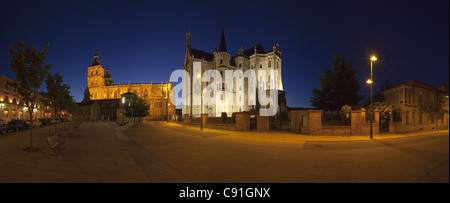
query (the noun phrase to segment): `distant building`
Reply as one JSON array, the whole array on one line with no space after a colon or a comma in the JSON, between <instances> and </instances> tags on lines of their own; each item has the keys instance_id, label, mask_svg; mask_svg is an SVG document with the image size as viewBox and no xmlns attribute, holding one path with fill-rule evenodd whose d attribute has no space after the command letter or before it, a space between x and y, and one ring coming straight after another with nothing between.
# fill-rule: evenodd
<instances>
[{"instance_id":1,"label":"distant building","mask_svg":"<svg viewBox=\"0 0 450 203\"><path fill-rule=\"evenodd\" d=\"M401 123L396 123L393 130L397 132L411 132L423 130L442 129L448 129L449 121L449 101L448 82L447 85L447 90L443 84L437 88L415 80L410 80L383 91L381 94L384 95L384 99L387 104L395 105L401 108Z\"/></svg>"},{"instance_id":2,"label":"distant building","mask_svg":"<svg viewBox=\"0 0 450 203\"><path fill-rule=\"evenodd\" d=\"M28 120L30 116L27 109L23 103L20 95L17 89L10 84L18 83L16 81L0 74L0 118L7 121L11 119L15 119ZM54 116L52 109L49 105L48 101L39 91L33 114L33 118L46 118Z\"/></svg>"},{"instance_id":3,"label":"distant building","mask_svg":"<svg viewBox=\"0 0 450 203\"><path fill-rule=\"evenodd\" d=\"M175 113L175 105L171 104L170 100L168 96L173 87L172 83L142 83L114 84L108 67L107 65L106 71L100 64L98 55L96 51L92 65L87 68L87 85L90 95L90 100L99 101L100 104L105 102L99 100L116 100L121 99L121 95L128 92L134 93L140 98L144 99L145 102L150 105L149 116L150 119L165 119L168 114L171 118ZM99 115L104 117L107 115Z\"/></svg>"},{"instance_id":4,"label":"distant building","mask_svg":"<svg viewBox=\"0 0 450 203\"><path fill-rule=\"evenodd\" d=\"M118 118L121 114L122 116L122 111L120 108L120 99L105 99L103 100L95 100L85 101L78 103L82 112L81 119L86 120L108 120L112 121L124 119L122 118Z\"/></svg>"}]
</instances>

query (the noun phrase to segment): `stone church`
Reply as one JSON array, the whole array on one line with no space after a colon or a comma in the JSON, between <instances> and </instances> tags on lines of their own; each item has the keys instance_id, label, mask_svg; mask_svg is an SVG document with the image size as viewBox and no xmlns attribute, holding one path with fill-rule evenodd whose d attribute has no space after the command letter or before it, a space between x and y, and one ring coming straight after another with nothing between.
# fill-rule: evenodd
<instances>
[{"instance_id":1,"label":"stone church","mask_svg":"<svg viewBox=\"0 0 450 203\"><path fill-rule=\"evenodd\" d=\"M175 105L171 104L170 100L168 96L173 87L172 83L142 83L113 84L113 80L110 73L109 67L107 65L106 70L100 65L98 54L96 49L93 62L91 66L87 67L88 74L87 75L87 85L90 95L90 100L104 101L105 100L115 100L120 99L121 95L130 92L135 94L140 98L144 99L146 103L150 105L149 115L150 119L166 119L168 114L170 118L176 114Z\"/></svg>"},{"instance_id":2,"label":"stone church","mask_svg":"<svg viewBox=\"0 0 450 203\"><path fill-rule=\"evenodd\" d=\"M229 118L233 112L242 112L247 111L253 113L258 111L261 106L256 101L254 105L248 105L248 93L260 91L275 90L278 94L277 117L287 117L287 108L285 94L283 90L282 76L282 65L281 52L279 48L279 44L274 44L271 51L266 51L260 43L243 50L243 46L237 47L237 54L233 56L229 54L226 44L224 30L222 25L222 31L220 37L219 48L215 47L212 53L196 49L191 47L191 34L188 30L186 33L186 50L183 68L192 78L189 85L183 85L183 91L185 91L185 86L190 88L189 104L182 103L182 114L192 117L200 117L201 114L208 114L208 117L220 117L224 111ZM206 104L196 105L193 101L195 92L201 91L199 86L200 82L195 80L197 79L191 75L196 74L194 68L194 62L201 62L201 73L210 70L217 70L223 77L226 70L240 70L244 73L249 70L253 70L256 74L256 84L249 87L248 79L244 79L243 88L239 83L227 84L225 77L220 81L216 90L224 92L220 97L215 99L225 100L225 91L230 90L226 87L232 86L231 95L233 101L245 101L240 105L236 104L230 105L221 105L216 103L211 105L204 105ZM261 71L266 72L266 78L263 78L257 73ZM201 88L207 87L209 83L204 81ZM237 91L244 91L243 96L236 94Z\"/></svg>"}]
</instances>

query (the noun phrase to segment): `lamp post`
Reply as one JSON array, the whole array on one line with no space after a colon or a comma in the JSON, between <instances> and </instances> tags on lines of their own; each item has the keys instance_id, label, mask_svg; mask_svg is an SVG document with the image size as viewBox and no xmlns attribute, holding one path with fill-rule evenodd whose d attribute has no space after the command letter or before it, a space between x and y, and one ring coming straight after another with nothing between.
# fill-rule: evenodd
<instances>
[{"instance_id":1,"label":"lamp post","mask_svg":"<svg viewBox=\"0 0 450 203\"><path fill-rule=\"evenodd\" d=\"M201 123L201 130L203 130L203 122L202 117L203 111L202 107L203 107L202 97L203 89L202 76L203 75L199 73L198 75L197 73L197 78L201 79L200 80L201 86L201 91L202 89L201 94L201 105L200 107L201 111L201 116L200 114L201 121L200 119Z\"/></svg>"},{"instance_id":2,"label":"lamp post","mask_svg":"<svg viewBox=\"0 0 450 203\"><path fill-rule=\"evenodd\" d=\"M373 139L373 128L372 126L374 114L373 103L373 70L373 61L374 63L377 59L373 54L370 59L371 65L371 75L369 80L367 80L367 83L371 85L370 86L371 90L370 89L371 97L371 111L372 113L370 119L370 139Z\"/></svg>"},{"instance_id":3,"label":"lamp post","mask_svg":"<svg viewBox=\"0 0 450 203\"><path fill-rule=\"evenodd\" d=\"M167 81L166 84L166 110L167 124L169 123L169 113L168 115L169 111L169 106L170 106L168 98L168 89L169 87Z\"/></svg>"}]
</instances>

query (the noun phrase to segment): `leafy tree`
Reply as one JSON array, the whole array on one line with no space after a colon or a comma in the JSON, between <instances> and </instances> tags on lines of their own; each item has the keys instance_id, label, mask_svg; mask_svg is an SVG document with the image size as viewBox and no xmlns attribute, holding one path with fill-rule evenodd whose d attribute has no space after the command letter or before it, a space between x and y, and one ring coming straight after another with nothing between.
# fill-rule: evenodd
<instances>
[{"instance_id":1,"label":"leafy tree","mask_svg":"<svg viewBox=\"0 0 450 203\"><path fill-rule=\"evenodd\" d=\"M342 106L347 105L353 105L357 103L363 99L358 93L360 86L356 77L357 70L352 68L353 63L345 57L341 59L336 52L334 62L330 62L332 69L323 69L322 73L323 77L319 79L321 89L313 88L312 91L312 96L310 100L312 106L322 109L326 111L339 111Z\"/></svg>"},{"instance_id":2,"label":"leafy tree","mask_svg":"<svg viewBox=\"0 0 450 203\"><path fill-rule=\"evenodd\" d=\"M22 39L13 49L11 44L8 45L8 50L11 57L11 60L9 64L10 69L16 74L16 81L18 82L11 85L18 89L17 90L22 99L22 101L27 108L30 116L31 121L31 125L33 125L33 112L35 107L36 101L38 94L37 90L40 88L50 69L51 65L44 63L45 59L46 52L50 44L46 44L41 52L38 52L34 47L30 47L29 44L25 49L25 44ZM30 145L29 149L33 151L33 140L32 127L30 133Z\"/></svg>"},{"instance_id":3,"label":"leafy tree","mask_svg":"<svg viewBox=\"0 0 450 203\"><path fill-rule=\"evenodd\" d=\"M79 118L82 114L82 112L79 105L76 102L76 101L72 99L72 100L69 104L67 108L67 112L71 115L71 118L72 128L77 127L79 123Z\"/></svg>"},{"instance_id":4,"label":"leafy tree","mask_svg":"<svg viewBox=\"0 0 450 203\"><path fill-rule=\"evenodd\" d=\"M84 97L82 101L83 102L84 102L90 101L90 92L88 87L87 86L84 92Z\"/></svg>"},{"instance_id":5,"label":"leafy tree","mask_svg":"<svg viewBox=\"0 0 450 203\"><path fill-rule=\"evenodd\" d=\"M46 84L47 91L46 95L54 111L54 116L55 120L59 119L62 110L66 110L70 104L73 100L73 99L69 92L70 86L66 84L63 84L63 77L58 73L54 74L56 75L48 74L46 81L45 80ZM55 123L55 135L57 132L57 126Z\"/></svg>"}]
</instances>

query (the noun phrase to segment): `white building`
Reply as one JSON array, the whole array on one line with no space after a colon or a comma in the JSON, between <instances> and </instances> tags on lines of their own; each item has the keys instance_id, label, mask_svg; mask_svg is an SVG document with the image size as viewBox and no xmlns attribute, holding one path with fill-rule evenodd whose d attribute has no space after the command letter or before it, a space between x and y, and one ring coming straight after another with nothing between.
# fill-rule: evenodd
<instances>
[{"instance_id":1,"label":"white building","mask_svg":"<svg viewBox=\"0 0 450 203\"><path fill-rule=\"evenodd\" d=\"M274 44L272 51L265 51L260 43L244 50L242 46L237 49L237 54L232 56L228 53L226 45L224 31L222 25L222 32L220 38L219 50L215 46L213 53L191 48L190 38L192 33L186 31L186 49L185 60L183 68L190 76L189 85L183 87L183 92L190 92L189 103L184 102L182 106L182 115L188 114L192 117L199 117L201 113L208 114L209 117L220 117L222 112L226 112L228 117L232 116L233 112L253 111L258 109L257 101L253 101L254 105L249 105L248 102L253 99L248 97L248 93L257 95L257 91L277 90L278 94L278 99L277 114L286 109L286 102L284 94L281 74L282 68L281 52L278 44ZM195 74L194 62L201 62L201 73L210 70L216 70L223 76L222 81L218 82L214 91L218 92L223 91L221 95L215 97L216 103L211 105L194 103L194 95L209 87L212 81L204 82L200 85L200 78L196 79ZM226 81L224 76L227 69L233 71L240 70L244 73L249 70L254 70L256 81L256 85L249 84L248 79L244 77L244 82L242 87L241 83L236 83L237 77L231 82L234 84L227 84L231 81ZM227 99L235 101L233 105L224 105L219 102ZM258 74L262 71L266 72L265 79ZM186 87L190 87L190 91L185 90Z\"/></svg>"}]
</instances>

